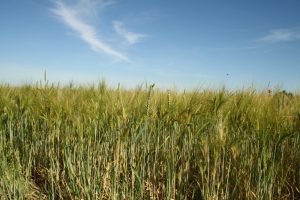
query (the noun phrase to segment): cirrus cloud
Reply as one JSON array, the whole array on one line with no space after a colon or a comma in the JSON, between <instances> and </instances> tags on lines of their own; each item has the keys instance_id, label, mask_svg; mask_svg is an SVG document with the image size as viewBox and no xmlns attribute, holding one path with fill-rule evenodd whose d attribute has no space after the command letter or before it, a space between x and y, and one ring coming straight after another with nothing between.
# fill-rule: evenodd
<instances>
[{"instance_id":1,"label":"cirrus cloud","mask_svg":"<svg viewBox=\"0 0 300 200\"><path fill-rule=\"evenodd\" d=\"M145 34L137 33L129 31L125 28L124 23L123 23L119 21L112 21L113 27L117 34L121 36L123 38L130 44L134 44L140 41L143 38L148 36Z\"/></svg>"},{"instance_id":2,"label":"cirrus cloud","mask_svg":"<svg viewBox=\"0 0 300 200\"><path fill-rule=\"evenodd\" d=\"M129 62L129 58L122 53L116 50L100 39L100 38L97 34L96 28L84 20L82 15L88 13L89 9L92 12L91 0L80 0L77 4L81 6L74 6L72 7L67 5L61 1L57 1L55 9L51 9L52 12L70 28L84 41L95 51L104 53L110 56L115 59L124 61ZM104 7L111 4L107 2L101 1L97 1L100 7Z\"/></svg>"},{"instance_id":3,"label":"cirrus cloud","mask_svg":"<svg viewBox=\"0 0 300 200\"><path fill-rule=\"evenodd\" d=\"M261 42L272 43L284 42L291 41L300 40L300 30L294 29L277 29L269 31L269 33L263 37L262 37L257 40Z\"/></svg>"}]
</instances>

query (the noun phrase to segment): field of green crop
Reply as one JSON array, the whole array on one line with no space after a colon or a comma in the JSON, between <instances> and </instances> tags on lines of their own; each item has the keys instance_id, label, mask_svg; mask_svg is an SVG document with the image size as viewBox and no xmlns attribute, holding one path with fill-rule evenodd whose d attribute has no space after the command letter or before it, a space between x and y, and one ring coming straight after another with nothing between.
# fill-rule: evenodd
<instances>
[{"instance_id":1,"label":"field of green crop","mask_svg":"<svg viewBox=\"0 0 300 200\"><path fill-rule=\"evenodd\" d=\"M205 90L191 92L161 91L151 85L129 90L121 89L111 89L102 82L97 86L83 87L75 86L62 87L38 84L30 86L14 87L2 84L0 90L0 199L188 199L300 199L300 94L289 95L285 93L275 92L271 95L253 90L229 91L222 89L217 91Z\"/></svg>"}]
</instances>

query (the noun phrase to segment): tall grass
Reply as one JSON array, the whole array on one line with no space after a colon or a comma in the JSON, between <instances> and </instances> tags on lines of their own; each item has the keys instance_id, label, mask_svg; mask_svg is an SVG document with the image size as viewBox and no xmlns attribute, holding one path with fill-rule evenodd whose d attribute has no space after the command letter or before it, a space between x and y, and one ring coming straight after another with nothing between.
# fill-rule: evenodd
<instances>
[{"instance_id":1,"label":"tall grass","mask_svg":"<svg viewBox=\"0 0 300 200\"><path fill-rule=\"evenodd\" d=\"M12 87L5 85L0 86L0 198L5 199L300 199L300 95L288 96L280 93L272 96L252 90L235 91L231 92L224 89L217 91L196 91L192 92L160 91L152 85L146 88L140 87L133 90L111 89L102 82L97 86L85 87L60 87L53 85Z\"/></svg>"}]
</instances>

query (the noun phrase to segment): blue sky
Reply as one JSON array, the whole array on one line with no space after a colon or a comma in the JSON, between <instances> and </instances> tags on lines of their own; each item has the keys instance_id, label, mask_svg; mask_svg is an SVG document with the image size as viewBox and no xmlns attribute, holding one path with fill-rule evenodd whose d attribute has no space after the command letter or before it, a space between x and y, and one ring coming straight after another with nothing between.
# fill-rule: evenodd
<instances>
[{"instance_id":1,"label":"blue sky","mask_svg":"<svg viewBox=\"0 0 300 200\"><path fill-rule=\"evenodd\" d=\"M208 87L213 88L225 85L229 88L235 89L252 86L262 88L279 86L289 90L300 90L300 16L299 11L300 1L292 0L268 0L262 1L256 0L246 1L232 0L224 1L192 0L188 1L170 0L64 0L6 0L1 2L0 9L0 82L13 84L34 83L39 80L43 80L44 71L47 70L47 78L51 82L88 84L95 83L103 79L113 86L119 83L126 87L132 87L145 82L154 83L163 88L169 87L188 88Z\"/></svg>"}]
</instances>

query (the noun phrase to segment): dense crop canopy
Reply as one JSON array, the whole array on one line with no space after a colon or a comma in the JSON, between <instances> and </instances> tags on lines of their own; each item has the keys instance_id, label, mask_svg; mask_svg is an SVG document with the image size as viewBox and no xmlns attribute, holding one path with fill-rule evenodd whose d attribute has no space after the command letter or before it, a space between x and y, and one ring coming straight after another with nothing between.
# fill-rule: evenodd
<instances>
[{"instance_id":1,"label":"dense crop canopy","mask_svg":"<svg viewBox=\"0 0 300 200\"><path fill-rule=\"evenodd\" d=\"M161 91L153 87L139 87L134 90L110 89L103 82L97 87L85 87L26 86L18 87L0 86L0 195L1 199L120 199L294 199L300 198L300 97L296 95L287 95L281 92L271 95L249 90L231 92L222 89L218 91L197 91L191 92Z\"/></svg>"}]
</instances>

